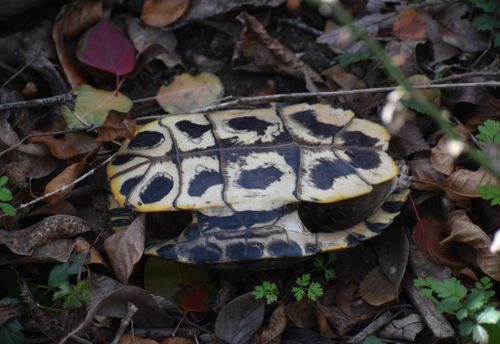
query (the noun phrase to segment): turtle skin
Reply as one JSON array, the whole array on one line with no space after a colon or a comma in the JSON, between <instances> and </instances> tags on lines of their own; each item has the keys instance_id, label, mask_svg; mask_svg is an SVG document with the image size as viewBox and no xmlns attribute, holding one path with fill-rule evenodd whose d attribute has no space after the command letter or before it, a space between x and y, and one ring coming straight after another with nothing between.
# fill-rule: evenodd
<instances>
[{"instance_id":1,"label":"turtle skin","mask_svg":"<svg viewBox=\"0 0 500 344\"><path fill-rule=\"evenodd\" d=\"M194 215L191 223L177 238L149 246L147 253L161 256L175 261L200 264L222 264L308 257L322 252L351 247L380 233L398 214L408 195L408 179L404 165L398 165L386 152L390 136L385 128L374 122L356 118L352 112L323 104L272 105L254 109L233 109L207 113L166 116L141 127L133 139L125 141L114 160L109 164L107 170L113 195L120 207L126 207L138 212L148 212L190 210Z\"/></svg>"}]
</instances>

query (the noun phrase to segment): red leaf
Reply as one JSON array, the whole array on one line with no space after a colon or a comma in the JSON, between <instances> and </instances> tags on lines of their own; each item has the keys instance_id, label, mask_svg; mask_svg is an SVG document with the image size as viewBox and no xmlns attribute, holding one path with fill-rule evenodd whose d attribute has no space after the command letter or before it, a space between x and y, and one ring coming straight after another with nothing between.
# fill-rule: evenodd
<instances>
[{"instance_id":1,"label":"red leaf","mask_svg":"<svg viewBox=\"0 0 500 344\"><path fill-rule=\"evenodd\" d=\"M441 240L444 239L445 233L445 226L444 222L432 219L421 219L415 226L413 229L412 237L419 248L426 252L429 256L431 258L438 263L454 267L463 265L463 264L448 254L448 250L446 246L441 245Z\"/></svg>"},{"instance_id":2,"label":"red leaf","mask_svg":"<svg viewBox=\"0 0 500 344\"><path fill-rule=\"evenodd\" d=\"M113 73L118 76L126 75L134 69L135 65L135 51L132 42L118 29L112 26L108 20L102 20L94 26L87 30L80 40L78 48L77 56L80 61L88 65L98 69Z\"/></svg>"}]
</instances>

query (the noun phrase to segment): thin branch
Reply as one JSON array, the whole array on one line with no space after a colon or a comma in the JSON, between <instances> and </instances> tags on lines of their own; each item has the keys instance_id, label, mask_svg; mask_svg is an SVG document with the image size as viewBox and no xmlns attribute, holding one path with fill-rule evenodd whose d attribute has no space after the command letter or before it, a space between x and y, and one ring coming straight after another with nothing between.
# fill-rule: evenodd
<instances>
[{"instance_id":1,"label":"thin branch","mask_svg":"<svg viewBox=\"0 0 500 344\"><path fill-rule=\"evenodd\" d=\"M126 315L126 317L121 320L120 327L117 332L111 344L118 344L125 330L128 326L132 320L133 315L137 312L138 308L133 303L129 302L128 303L128 311Z\"/></svg>"},{"instance_id":2,"label":"thin branch","mask_svg":"<svg viewBox=\"0 0 500 344\"><path fill-rule=\"evenodd\" d=\"M50 97L36 99L5 103L0 105L0 111L27 108L39 107L48 106L67 103L73 100L75 96L73 93L69 92L67 93Z\"/></svg>"},{"instance_id":3,"label":"thin branch","mask_svg":"<svg viewBox=\"0 0 500 344\"><path fill-rule=\"evenodd\" d=\"M349 95L365 94L385 92L391 92L398 88L393 86L389 86L387 87L369 88L321 92L305 92L267 95L263 96L241 97L228 97L230 100L190 111L191 113L198 112L206 112L219 110L240 105L245 105L268 102L290 100L300 98L325 97L335 97ZM415 89L455 89L471 87L500 87L500 82L496 81L485 81L483 82L455 83L453 84L435 84L414 86ZM153 120L161 117L164 115L157 115L153 116L148 116L138 117L137 120L140 121Z\"/></svg>"},{"instance_id":4,"label":"thin branch","mask_svg":"<svg viewBox=\"0 0 500 344\"><path fill-rule=\"evenodd\" d=\"M432 81L431 83L434 84L456 80L464 79L474 77L496 77L500 76L500 72L498 71L477 71L473 72L470 72L461 74L457 74L446 77L433 80Z\"/></svg>"},{"instance_id":5,"label":"thin branch","mask_svg":"<svg viewBox=\"0 0 500 344\"><path fill-rule=\"evenodd\" d=\"M31 201L22 204L17 207L17 209L22 209L33 205L53 195L66 190L87 178L96 172L100 168L105 165L113 159L116 155L116 153L106 159L98 165L70 183L65 185L58 189L43 195Z\"/></svg>"}]
</instances>

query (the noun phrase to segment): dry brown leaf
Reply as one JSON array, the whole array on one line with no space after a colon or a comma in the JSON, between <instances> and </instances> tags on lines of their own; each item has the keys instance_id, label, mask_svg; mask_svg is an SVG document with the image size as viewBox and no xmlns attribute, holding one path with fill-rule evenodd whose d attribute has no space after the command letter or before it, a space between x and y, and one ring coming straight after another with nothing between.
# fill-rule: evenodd
<instances>
[{"instance_id":1,"label":"dry brown leaf","mask_svg":"<svg viewBox=\"0 0 500 344\"><path fill-rule=\"evenodd\" d=\"M118 343L119 344L158 344L158 342L154 340L142 338L140 337L128 334L124 334L120 339Z\"/></svg>"},{"instance_id":2,"label":"dry brown leaf","mask_svg":"<svg viewBox=\"0 0 500 344\"><path fill-rule=\"evenodd\" d=\"M425 324L422 318L416 313L413 313L401 319L397 319L393 320L382 329L379 335L383 338L391 339L397 341L403 341L414 342L416 335L420 332L425 328Z\"/></svg>"},{"instance_id":3,"label":"dry brown leaf","mask_svg":"<svg viewBox=\"0 0 500 344\"><path fill-rule=\"evenodd\" d=\"M318 308L324 315L332 326L337 330L340 335L345 335L356 327L363 319L353 316L345 314L340 308L334 306L328 307L318 303Z\"/></svg>"},{"instance_id":4,"label":"dry brown leaf","mask_svg":"<svg viewBox=\"0 0 500 344\"><path fill-rule=\"evenodd\" d=\"M84 155L96 149L100 146L99 143L96 143L93 137L87 134L81 133L69 133L60 138L57 138L53 136L39 136L30 138L30 142L35 142L44 143L49 149L52 155L61 160L69 160L73 159L78 160ZM32 134L42 134L38 132L32 132Z\"/></svg>"},{"instance_id":5,"label":"dry brown leaf","mask_svg":"<svg viewBox=\"0 0 500 344\"><path fill-rule=\"evenodd\" d=\"M181 17L189 6L190 0L145 0L142 9L141 20L147 25L155 27L161 27L169 25Z\"/></svg>"},{"instance_id":6,"label":"dry brown leaf","mask_svg":"<svg viewBox=\"0 0 500 344\"><path fill-rule=\"evenodd\" d=\"M25 305L21 303L16 302L16 300L9 298L3 298L0 302L0 327L2 327L9 319L17 317L24 316L26 312L25 309ZM7 328L4 327L5 330L8 331Z\"/></svg>"},{"instance_id":7,"label":"dry brown leaf","mask_svg":"<svg viewBox=\"0 0 500 344\"><path fill-rule=\"evenodd\" d=\"M108 142L113 140L117 138L133 138L136 128L136 121L127 113L111 110L108 114L104 123L96 129L98 135L95 141L98 142Z\"/></svg>"},{"instance_id":8,"label":"dry brown leaf","mask_svg":"<svg viewBox=\"0 0 500 344\"><path fill-rule=\"evenodd\" d=\"M5 245L14 253L21 255L31 255L36 248L57 239L68 238L91 230L90 226L82 219L77 217L65 215L56 215L47 218L34 225L22 230L8 231L0 230L0 242Z\"/></svg>"},{"instance_id":9,"label":"dry brown leaf","mask_svg":"<svg viewBox=\"0 0 500 344\"><path fill-rule=\"evenodd\" d=\"M6 256L0 258L0 265L13 264L47 263L60 262L66 262L68 261L75 246L74 241L69 239L57 239L43 245L36 247L31 256L14 256L16 257Z\"/></svg>"},{"instance_id":10,"label":"dry brown leaf","mask_svg":"<svg viewBox=\"0 0 500 344\"><path fill-rule=\"evenodd\" d=\"M444 135L439 140L435 147L431 148L431 161L434 168L444 174L449 176L453 172L455 164L454 163L455 158L449 152L448 146L451 139L448 136ZM456 132L465 140L471 133L465 127L460 125L455 128Z\"/></svg>"},{"instance_id":11,"label":"dry brown leaf","mask_svg":"<svg viewBox=\"0 0 500 344\"><path fill-rule=\"evenodd\" d=\"M417 190L426 191L430 191L441 190L442 184L447 177L434 168L431 163L430 159L426 158L410 160L407 165L409 165L412 177L412 187Z\"/></svg>"},{"instance_id":12,"label":"dry brown leaf","mask_svg":"<svg viewBox=\"0 0 500 344\"><path fill-rule=\"evenodd\" d=\"M460 2L452 3L448 6L444 15L439 22L441 24L439 28L442 40L447 43L458 48L459 49L464 52L469 52L473 53L477 52L481 52L488 48L488 41L474 29L472 23L466 18L470 18L467 14L470 10L470 6L466 3Z\"/></svg>"},{"instance_id":13,"label":"dry brown leaf","mask_svg":"<svg viewBox=\"0 0 500 344\"><path fill-rule=\"evenodd\" d=\"M79 0L81 1L76 1L69 4L65 13L62 19L62 33L65 38L74 38L98 22L102 16L102 0Z\"/></svg>"},{"instance_id":14,"label":"dry brown leaf","mask_svg":"<svg viewBox=\"0 0 500 344\"><path fill-rule=\"evenodd\" d=\"M360 286L359 292L364 301L371 305L375 306L379 306L394 300L398 296L395 293L394 287L390 281L383 273L379 266L377 266L368 273L365 278L361 281Z\"/></svg>"},{"instance_id":15,"label":"dry brown leaf","mask_svg":"<svg viewBox=\"0 0 500 344\"><path fill-rule=\"evenodd\" d=\"M87 82L80 74L75 67L75 58L70 56L66 51L64 43L63 24L62 20L56 22L52 30L52 37L59 61L69 84L74 89L78 88L80 85L87 84Z\"/></svg>"},{"instance_id":16,"label":"dry brown leaf","mask_svg":"<svg viewBox=\"0 0 500 344\"><path fill-rule=\"evenodd\" d=\"M266 344L271 342L280 338L287 325L287 319L284 305L279 305L273 312L269 321L269 324L263 329L261 334L259 344Z\"/></svg>"},{"instance_id":17,"label":"dry brown leaf","mask_svg":"<svg viewBox=\"0 0 500 344\"><path fill-rule=\"evenodd\" d=\"M300 301L288 303L285 307L285 310L288 318L293 326L303 328L311 328L316 325L315 310L314 303L307 299L303 299Z\"/></svg>"},{"instance_id":18,"label":"dry brown leaf","mask_svg":"<svg viewBox=\"0 0 500 344\"><path fill-rule=\"evenodd\" d=\"M238 43L238 48L245 57L256 65L266 70L293 77L304 81L304 73L307 73L313 82L322 82L322 78L310 67L302 61L298 59L292 51L282 45L280 41L270 36L263 25L254 17L243 11L237 18L243 23L244 29L242 34Z\"/></svg>"},{"instance_id":19,"label":"dry brown leaf","mask_svg":"<svg viewBox=\"0 0 500 344\"><path fill-rule=\"evenodd\" d=\"M500 253L494 254L490 252L491 239L482 229L471 221L464 210L455 210L449 214L447 225L449 236L442 241L443 244L449 244L453 242L457 242L471 246L476 250L476 260L477 264L482 271L497 281L500 281Z\"/></svg>"},{"instance_id":20,"label":"dry brown leaf","mask_svg":"<svg viewBox=\"0 0 500 344\"><path fill-rule=\"evenodd\" d=\"M399 131L392 136L390 143L390 149L391 153L400 158L406 158L412 154L417 152L424 151L428 150L430 148L428 144L425 140L419 128L413 120L406 120L404 124Z\"/></svg>"},{"instance_id":21,"label":"dry brown leaf","mask_svg":"<svg viewBox=\"0 0 500 344\"><path fill-rule=\"evenodd\" d=\"M10 147L16 147L16 150L27 154L39 156L45 156L47 152L46 148L41 145L31 143L27 144L21 144L21 140L16 132L11 126L7 119L3 118L0 121L0 142Z\"/></svg>"},{"instance_id":22,"label":"dry brown leaf","mask_svg":"<svg viewBox=\"0 0 500 344\"><path fill-rule=\"evenodd\" d=\"M85 264L100 264L107 268L111 270L110 266L107 264L99 252L92 246L91 247L90 243L84 238L80 236L75 239L75 251L83 254L86 259Z\"/></svg>"},{"instance_id":23,"label":"dry brown leaf","mask_svg":"<svg viewBox=\"0 0 500 344\"><path fill-rule=\"evenodd\" d=\"M419 56L416 52L418 45L423 45L424 41L418 40L405 40L403 41L393 40L386 43L385 50L387 54L391 59L395 65L399 67L402 72L407 76L414 74L418 71L418 67L417 56Z\"/></svg>"},{"instance_id":24,"label":"dry brown leaf","mask_svg":"<svg viewBox=\"0 0 500 344\"><path fill-rule=\"evenodd\" d=\"M417 10L413 8L408 8L399 12L393 24L393 34L401 40L424 40L427 36L427 32L428 18L423 14Z\"/></svg>"},{"instance_id":25,"label":"dry brown leaf","mask_svg":"<svg viewBox=\"0 0 500 344\"><path fill-rule=\"evenodd\" d=\"M324 337L329 338L331 338L335 336L330 326L326 317L323 313L323 312L318 309L316 309L316 317L320 334Z\"/></svg>"},{"instance_id":26,"label":"dry brown leaf","mask_svg":"<svg viewBox=\"0 0 500 344\"><path fill-rule=\"evenodd\" d=\"M71 165L67 167L59 174L55 177L45 186L44 195L57 191L58 192L46 198L47 201L57 201L61 199L70 192L74 187L74 185L70 186L66 188L66 186L71 184L75 180L77 179L85 166L86 162L86 157L79 162Z\"/></svg>"},{"instance_id":27,"label":"dry brown leaf","mask_svg":"<svg viewBox=\"0 0 500 344\"><path fill-rule=\"evenodd\" d=\"M482 168L481 168L476 171L472 171L465 169L461 169L454 172L444 181L443 188L451 200L455 201L468 200L466 199L481 197L477 190L480 185L500 185L500 181L499 181Z\"/></svg>"},{"instance_id":28,"label":"dry brown leaf","mask_svg":"<svg viewBox=\"0 0 500 344\"><path fill-rule=\"evenodd\" d=\"M142 256L144 250L145 230L145 214L139 216L130 224L126 230L113 234L105 240L104 245L106 252L112 262L113 269L117 277L122 283L126 284L135 264L139 261Z\"/></svg>"}]
</instances>

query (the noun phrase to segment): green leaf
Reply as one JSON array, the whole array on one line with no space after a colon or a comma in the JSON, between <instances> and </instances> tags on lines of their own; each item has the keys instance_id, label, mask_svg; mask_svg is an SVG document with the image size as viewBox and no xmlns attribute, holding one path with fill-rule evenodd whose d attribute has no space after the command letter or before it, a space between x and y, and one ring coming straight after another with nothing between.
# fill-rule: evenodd
<instances>
[{"instance_id":1,"label":"green leaf","mask_svg":"<svg viewBox=\"0 0 500 344\"><path fill-rule=\"evenodd\" d=\"M80 268L82 263L83 255L79 255L79 256L74 262L70 264L67 262L58 264L54 267L50 273L49 277L48 284L49 289L56 289L63 285L69 284L69 276L77 273L82 269L81 271L84 272L86 271L85 267Z\"/></svg>"},{"instance_id":2,"label":"green leaf","mask_svg":"<svg viewBox=\"0 0 500 344\"><path fill-rule=\"evenodd\" d=\"M310 300L315 301L320 297L322 296L324 292L322 286L317 282L312 282L309 286L307 293L307 296Z\"/></svg>"},{"instance_id":3,"label":"green leaf","mask_svg":"<svg viewBox=\"0 0 500 344\"><path fill-rule=\"evenodd\" d=\"M496 143L500 144L500 121L488 119L482 124L478 126L479 134L475 136L478 140L484 143Z\"/></svg>"},{"instance_id":4,"label":"green leaf","mask_svg":"<svg viewBox=\"0 0 500 344\"><path fill-rule=\"evenodd\" d=\"M355 63L366 60L373 59L373 54L369 51L361 51L363 52L351 53L345 53L338 56L334 59L338 62L337 63L344 67L349 65Z\"/></svg>"},{"instance_id":5,"label":"green leaf","mask_svg":"<svg viewBox=\"0 0 500 344\"><path fill-rule=\"evenodd\" d=\"M476 325L475 323L469 320L465 320L467 321L462 322L458 325L459 331L461 336L465 337L471 335L473 330Z\"/></svg>"},{"instance_id":6,"label":"green leaf","mask_svg":"<svg viewBox=\"0 0 500 344\"><path fill-rule=\"evenodd\" d=\"M4 176L0 177L0 186L2 186L6 184L8 182L9 178L7 176Z\"/></svg>"},{"instance_id":7,"label":"green leaf","mask_svg":"<svg viewBox=\"0 0 500 344\"><path fill-rule=\"evenodd\" d=\"M488 333L490 343L500 343L500 327L498 324L492 325L494 324L483 324L482 327L485 328Z\"/></svg>"},{"instance_id":8,"label":"green leaf","mask_svg":"<svg viewBox=\"0 0 500 344\"><path fill-rule=\"evenodd\" d=\"M0 188L0 201L2 201L7 202L12 200L12 194L10 190L6 188Z\"/></svg>"},{"instance_id":9,"label":"green leaf","mask_svg":"<svg viewBox=\"0 0 500 344\"><path fill-rule=\"evenodd\" d=\"M373 335L370 335L366 337L365 338L362 342L362 344L384 344L384 342L379 338Z\"/></svg>"},{"instance_id":10,"label":"green leaf","mask_svg":"<svg viewBox=\"0 0 500 344\"><path fill-rule=\"evenodd\" d=\"M301 301L306 294L305 290L299 287L293 287L292 290L292 292L294 296L297 301Z\"/></svg>"},{"instance_id":11,"label":"green leaf","mask_svg":"<svg viewBox=\"0 0 500 344\"><path fill-rule=\"evenodd\" d=\"M296 280L296 284L302 287L306 287L309 285L310 281L310 277L311 277L310 273L304 273L303 275L299 276Z\"/></svg>"},{"instance_id":12,"label":"green leaf","mask_svg":"<svg viewBox=\"0 0 500 344\"><path fill-rule=\"evenodd\" d=\"M443 299L453 297L459 300L463 299L467 295L467 290L462 284L462 283L455 278L449 278L441 281L433 280L431 287L436 292L437 296Z\"/></svg>"},{"instance_id":13,"label":"green leaf","mask_svg":"<svg viewBox=\"0 0 500 344\"><path fill-rule=\"evenodd\" d=\"M5 344L21 344L25 342L24 336L22 332L23 327L17 319L12 318L0 326L0 343Z\"/></svg>"},{"instance_id":14,"label":"green leaf","mask_svg":"<svg viewBox=\"0 0 500 344\"><path fill-rule=\"evenodd\" d=\"M469 2L478 8L485 12L489 13L493 13L496 7L496 0L469 0Z\"/></svg>"},{"instance_id":15,"label":"green leaf","mask_svg":"<svg viewBox=\"0 0 500 344\"><path fill-rule=\"evenodd\" d=\"M487 32L493 30L493 29L498 27L498 25L495 20L495 18L491 15L486 13L482 13L474 18L472 22L474 28L479 31L483 32Z\"/></svg>"},{"instance_id":16,"label":"green leaf","mask_svg":"<svg viewBox=\"0 0 500 344\"><path fill-rule=\"evenodd\" d=\"M500 34L497 33L495 36L493 44L493 47L496 48L500 46Z\"/></svg>"},{"instance_id":17,"label":"green leaf","mask_svg":"<svg viewBox=\"0 0 500 344\"><path fill-rule=\"evenodd\" d=\"M491 205L493 206L500 205L500 187L499 187L495 185L479 185L478 190L482 198L486 200L490 201Z\"/></svg>"},{"instance_id":18,"label":"green leaf","mask_svg":"<svg viewBox=\"0 0 500 344\"><path fill-rule=\"evenodd\" d=\"M255 286L253 293L254 297L258 300L266 298L265 299L267 305L271 304L276 301L278 300L279 293L279 289L277 285L276 284L272 282L264 281L261 285Z\"/></svg>"},{"instance_id":19,"label":"green leaf","mask_svg":"<svg viewBox=\"0 0 500 344\"><path fill-rule=\"evenodd\" d=\"M336 277L336 273L334 269L326 269L324 270L325 276L325 278L328 280L334 280Z\"/></svg>"},{"instance_id":20,"label":"green leaf","mask_svg":"<svg viewBox=\"0 0 500 344\"><path fill-rule=\"evenodd\" d=\"M489 342L489 337L488 333L485 328L480 325L475 325L472 332L472 337L474 341L475 342L481 344L488 344Z\"/></svg>"},{"instance_id":21,"label":"green leaf","mask_svg":"<svg viewBox=\"0 0 500 344\"><path fill-rule=\"evenodd\" d=\"M16 214L16 209L11 205L7 203L0 202L0 210L4 212L6 215L11 216L15 216Z\"/></svg>"},{"instance_id":22,"label":"green leaf","mask_svg":"<svg viewBox=\"0 0 500 344\"><path fill-rule=\"evenodd\" d=\"M453 313L455 312L462 307L460 301L461 300L456 297L448 297L437 303L436 307L439 312L448 313Z\"/></svg>"},{"instance_id":23,"label":"green leaf","mask_svg":"<svg viewBox=\"0 0 500 344\"><path fill-rule=\"evenodd\" d=\"M493 307L490 307L486 308L482 311L476 316L477 322L481 324L497 324L500 319L500 312Z\"/></svg>"},{"instance_id":24,"label":"green leaf","mask_svg":"<svg viewBox=\"0 0 500 344\"><path fill-rule=\"evenodd\" d=\"M76 97L74 114L67 106L62 106L63 115L66 121L67 125L70 129L80 128L84 128L88 125L93 125L98 126L103 124L110 110L114 110L122 112L128 112L132 107L132 101L123 94L94 88L89 85L81 85L76 91Z\"/></svg>"}]
</instances>

